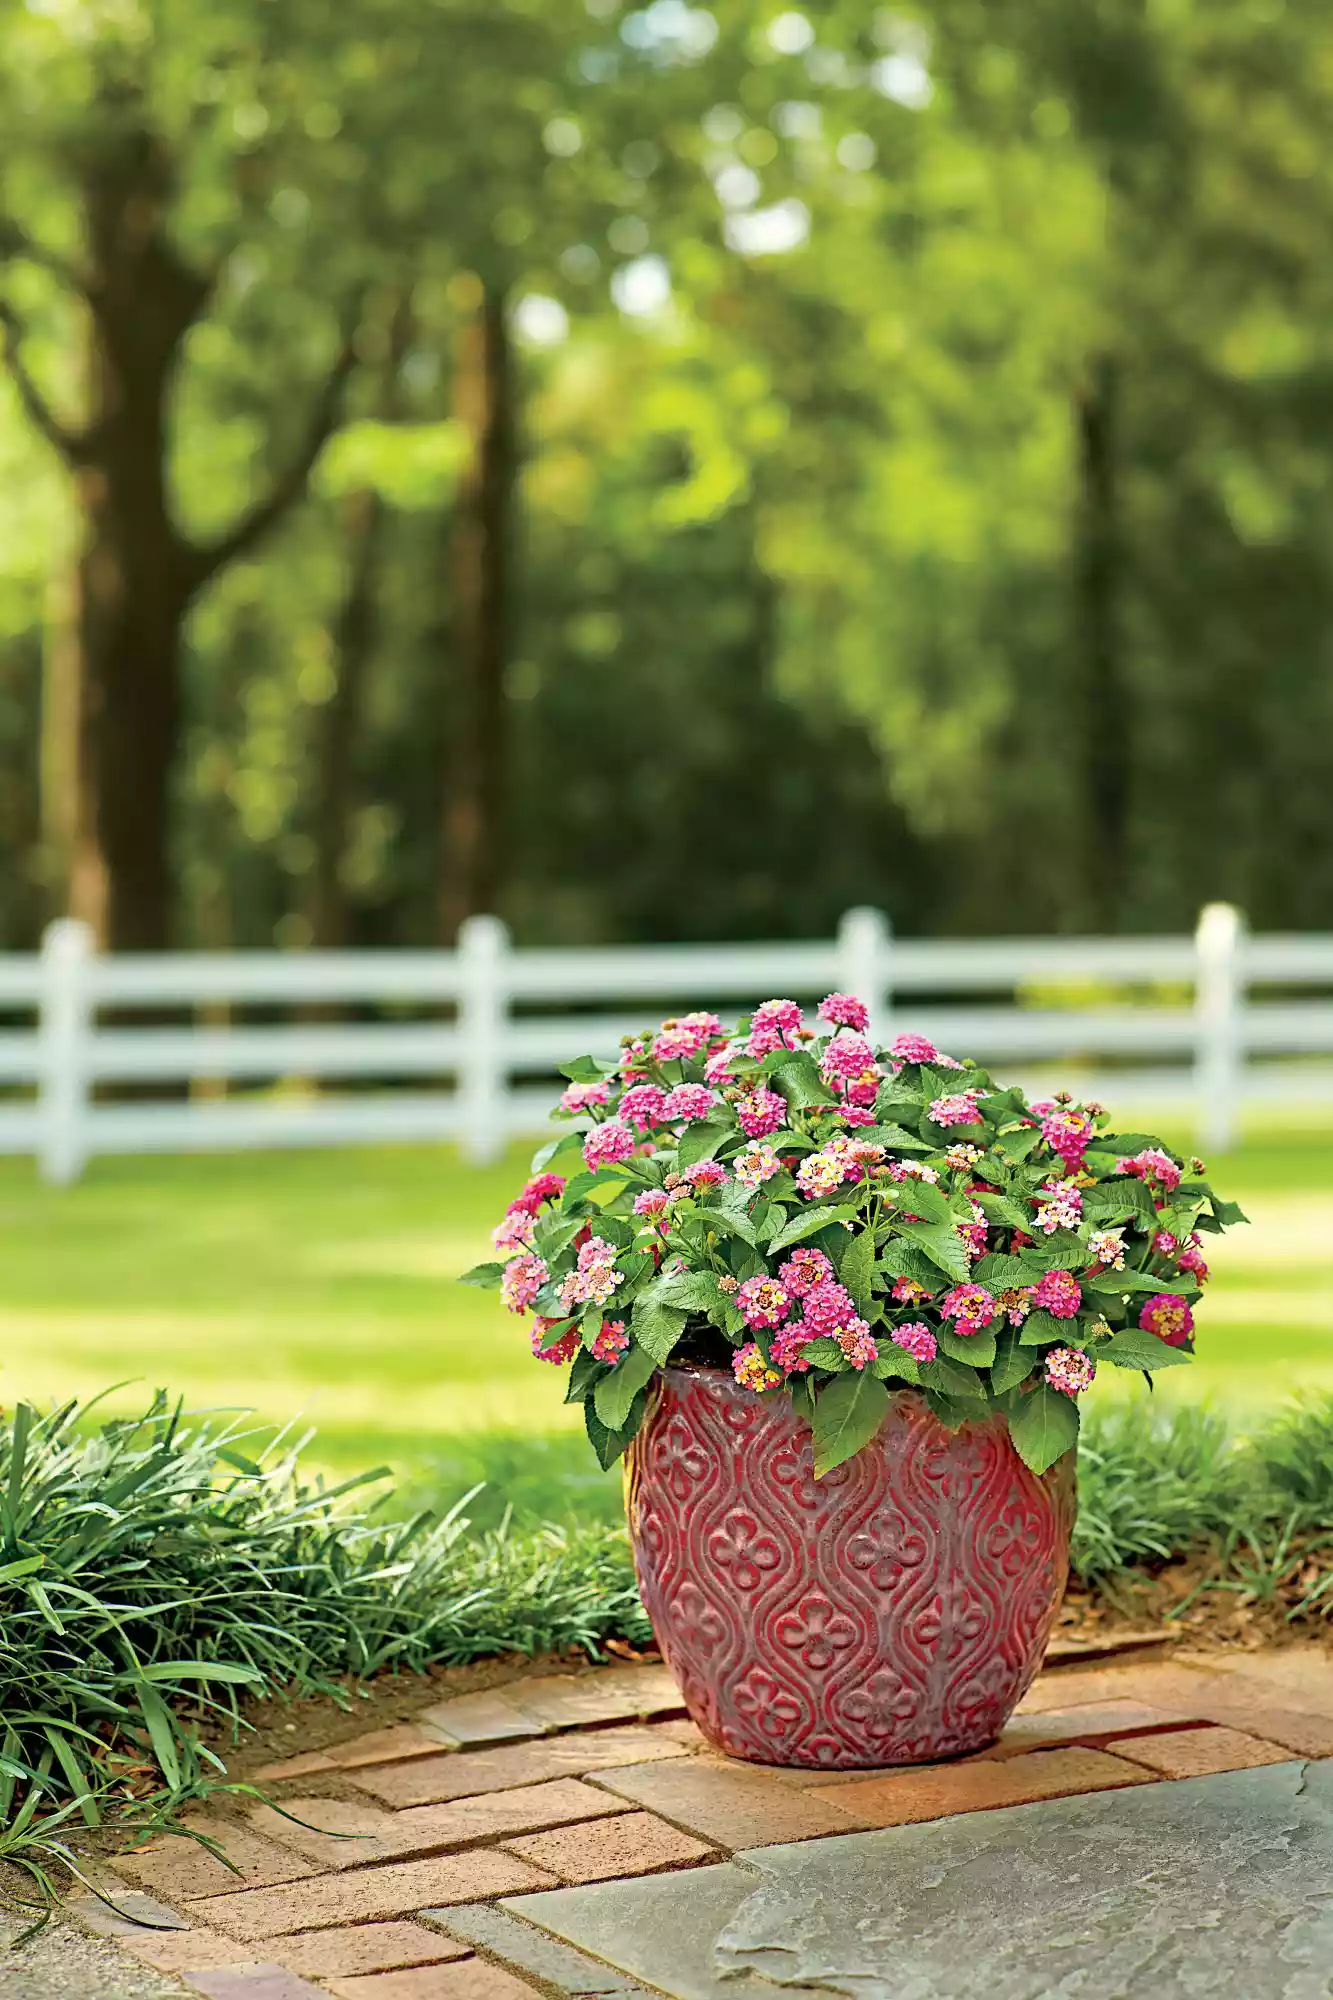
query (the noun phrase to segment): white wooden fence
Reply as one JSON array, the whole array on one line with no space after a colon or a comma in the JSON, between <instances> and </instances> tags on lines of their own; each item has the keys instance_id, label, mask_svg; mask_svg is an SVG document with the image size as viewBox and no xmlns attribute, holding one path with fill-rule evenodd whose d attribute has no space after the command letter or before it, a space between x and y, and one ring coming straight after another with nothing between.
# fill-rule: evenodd
<instances>
[{"instance_id":1,"label":"white wooden fence","mask_svg":"<svg viewBox=\"0 0 1333 2000\"><path fill-rule=\"evenodd\" d=\"M880 1035L908 1028L1022 1076L1057 1061L1079 1092L1193 1110L1204 1149L1226 1144L1243 1100L1333 1097L1333 1072L1289 1059L1333 1054L1333 982L1333 936L1249 936L1230 905L1205 908L1193 937L896 940L878 912L852 910L828 942L515 950L497 918L471 918L456 950L96 956L88 930L68 920L50 926L39 955L0 957L0 1022L0 1091L0 1152L36 1154L45 1178L68 1183L97 1154L455 1139L477 1160L493 1156L511 1136L541 1130L557 1090L556 1066L577 1052L614 1053L621 1036L670 1010L707 1004L734 1013L773 993L814 1000L834 986L865 997ZM187 1084L189 1094L139 1101L123 1086ZM325 1024L310 1014L333 1007L378 1016Z\"/></svg>"}]
</instances>

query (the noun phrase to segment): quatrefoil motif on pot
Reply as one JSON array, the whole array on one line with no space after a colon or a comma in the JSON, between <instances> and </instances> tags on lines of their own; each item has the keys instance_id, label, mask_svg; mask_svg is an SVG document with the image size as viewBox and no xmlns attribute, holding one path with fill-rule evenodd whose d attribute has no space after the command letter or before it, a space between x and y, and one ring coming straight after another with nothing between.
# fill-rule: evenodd
<instances>
[{"instance_id":1,"label":"quatrefoil motif on pot","mask_svg":"<svg viewBox=\"0 0 1333 2000\"><path fill-rule=\"evenodd\" d=\"M736 1588L746 1593L754 1592L780 1562L780 1552L775 1541L763 1532L756 1518L744 1510L736 1508L726 1516L723 1522L709 1537L709 1553L716 1566L725 1572Z\"/></svg>"},{"instance_id":2,"label":"quatrefoil motif on pot","mask_svg":"<svg viewBox=\"0 0 1333 2000\"><path fill-rule=\"evenodd\" d=\"M837 1610L829 1600L821 1595L812 1593L801 1599L793 1611L777 1618L773 1635L786 1652L799 1653L804 1665L812 1671L821 1672L831 1666L838 1654L855 1643L858 1637L858 1627L852 1619Z\"/></svg>"}]
</instances>

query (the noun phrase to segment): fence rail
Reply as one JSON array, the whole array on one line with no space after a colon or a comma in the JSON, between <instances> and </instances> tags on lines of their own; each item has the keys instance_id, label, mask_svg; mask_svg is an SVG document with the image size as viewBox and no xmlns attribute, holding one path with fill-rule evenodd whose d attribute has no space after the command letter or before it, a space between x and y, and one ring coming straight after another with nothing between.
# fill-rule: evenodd
<instances>
[{"instance_id":1,"label":"fence rail","mask_svg":"<svg viewBox=\"0 0 1333 2000\"><path fill-rule=\"evenodd\" d=\"M1205 1146L1225 1145L1245 1100L1333 1097L1333 1076L1285 1059L1333 1054L1333 955L1333 936L1250 936L1230 905L1207 906L1192 937L897 940L877 911L849 911L834 938L822 942L515 950L497 918L471 918L455 951L97 955L86 927L67 920L50 926L38 955L0 957L0 1030L0 1152L35 1154L47 1179L67 1183L97 1154L457 1139L475 1159L490 1158L510 1137L542 1129L554 1100L556 1064L583 1050L608 1055L655 1010L707 1004L737 1010L775 992L815 1000L833 986L861 994L880 1036L908 1028L987 1062L1064 1065L1083 1092L1138 1094L1193 1111ZM377 1019L329 1019L341 1009L369 1010ZM161 1086L189 1086L189 1094L160 1102Z\"/></svg>"}]
</instances>

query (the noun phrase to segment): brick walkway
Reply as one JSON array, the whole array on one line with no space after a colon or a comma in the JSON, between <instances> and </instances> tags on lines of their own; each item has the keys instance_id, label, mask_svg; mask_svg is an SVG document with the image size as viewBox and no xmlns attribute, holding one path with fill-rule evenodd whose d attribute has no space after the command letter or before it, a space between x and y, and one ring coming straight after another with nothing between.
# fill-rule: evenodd
<instances>
[{"instance_id":1,"label":"brick walkway","mask_svg":"<svg viewBox=\"0 0 1333 2000\"><path fill-rule=\"evenodd\" d=\"M85 1897L69 1907L88 1928L113 1936L136 1958L219 2000L531 2000L532 1994L628 1995L633 1983L513 1916L499 1900L529 1891L711 1866L740 1850L1281 1762L1333 1756L1333 1654L1310 1646L1261 1653L1193 1654L1163 1649L1047 1665L1001 1742L984 1754L958 1762L875 1774L780 1771L733 1762L709 1751L687 1720L666 1670L649 1664L527 1676L491 1692L456 1696L405 1724L256 1773L277 1806L254 1806L244 1819L199 1818L195 1824L223 1839L240 1878L193 1841L172 1837L116 1861L121 1909L166 1929L145 1929Z\"/></svg>"}]
</instances>

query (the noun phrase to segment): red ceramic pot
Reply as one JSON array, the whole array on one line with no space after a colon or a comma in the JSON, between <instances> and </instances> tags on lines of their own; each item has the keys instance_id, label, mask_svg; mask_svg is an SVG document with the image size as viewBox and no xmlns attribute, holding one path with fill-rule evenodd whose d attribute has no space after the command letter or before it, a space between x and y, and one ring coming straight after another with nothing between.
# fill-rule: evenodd
<instances>
[{"instance_id":1,"label":"red ceramic pot","mask_svg":"<svg viewBox=\"0 0 1333 2000\"><path fill-rule=\"evenodd\" d=\"M1073 1453L1039 1478L1020 1461L1000 1416L949 1434L914 1390L898 1392L876 1440L817 1482L813 1477L810 1432L783 1395L756 1396L720 1370L688 1365L668 1369L627 1462L627 1513L642 1595L663 1652L694 1720L709 1741L732 1756L776 1765L857 1768L927 1761L979 1750L996 1739L1040 1665L1064 1588L1075 1493Z\"/></svg>"}]
</instances>

